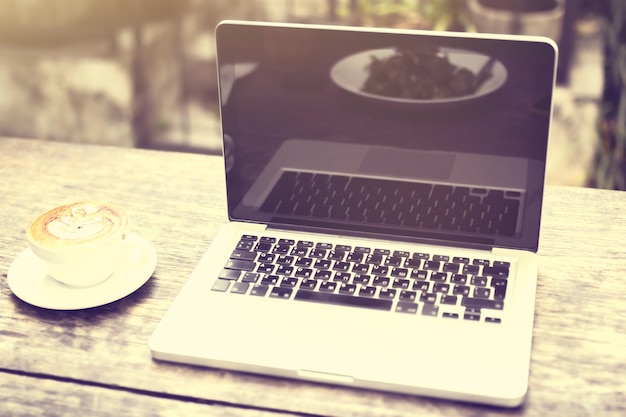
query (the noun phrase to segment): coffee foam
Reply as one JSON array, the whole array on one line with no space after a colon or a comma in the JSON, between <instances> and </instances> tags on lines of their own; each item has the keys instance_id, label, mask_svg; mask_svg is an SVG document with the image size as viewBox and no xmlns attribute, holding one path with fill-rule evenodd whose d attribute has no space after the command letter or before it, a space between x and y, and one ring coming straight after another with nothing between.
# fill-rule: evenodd
<instances>
[{"instance_id":1,"label":"coffee foam","mask_svg":"<svg viewBox=\"0 0 626 417\"><path fill-rule=\"evenodd\" d=\"M98 202L81 202L58 207L38 216L28 227L28 233L31 240L38 245L52 249L86 244L92 242L105 240L109 237L119 233L126 227L127 221L125 214L118 208L106 203Z\"/></svg>"}]
</instances>

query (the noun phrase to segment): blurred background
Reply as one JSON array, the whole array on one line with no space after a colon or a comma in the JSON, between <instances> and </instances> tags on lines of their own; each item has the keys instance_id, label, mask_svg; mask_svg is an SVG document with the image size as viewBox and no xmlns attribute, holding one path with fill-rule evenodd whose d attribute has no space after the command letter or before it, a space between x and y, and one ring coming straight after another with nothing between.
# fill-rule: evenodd
<instances>
[{"instance_id":1,"label":"blurred background","mask_svg":"<svg viewBox=\"0 0 626 417\"><path fill-rule=\"evenodd\" d=\"M620 0L0 0L0 137L15 137L212 154L221 153L213 29L221 19L235 19L466 31L532 34L548 36L558 42L560 49L553 127L549 144L548 183L624 190L626 124L626 1Z\"/></svg>"}]
</instances>

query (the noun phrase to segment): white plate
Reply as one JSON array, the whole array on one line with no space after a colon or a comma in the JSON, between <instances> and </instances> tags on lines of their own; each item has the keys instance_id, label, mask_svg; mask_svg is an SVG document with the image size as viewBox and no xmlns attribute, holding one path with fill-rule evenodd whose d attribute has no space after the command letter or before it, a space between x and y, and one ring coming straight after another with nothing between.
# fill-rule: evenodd
<instances>
[{"instance_id":1,"label":"white plate","mask_svg":"<svg viewBox=\"0 0 626 417\"><path fill-rule=\"evenodd\" d=\"M364 51L347 56L336 63L331 69L330 76L334 83L343 89L359 96L383 102L399 104L432 106L436 105L460 103L472 100L490 94L500 88L505 82L507 78L507 71L504 65L499 61L495 61L492 68L492 75L471 95L440 99L417 99L399 98L374 94L363 91L362 88L368 76L368 67L373 57L380 59L388 58L398 51L394 48L383 48ZM465 68L476 74L491 57L476 52L446 48L440 48L440 52L446 54L451 64Z\"/></svg>"},{"instance_id":2,"label":"white plate","mask_svg":"<svg viewBox=\"0 0 626 417\"><path fill-rule=\"evenodd\" d=\"M156 266L156 251L151 243L136 233L130 233L126 242L126 249L119 268L111 277L96 286L85 288L68 287L47 275L30 248L25 249L13 262L8 271L8 283L11 290L16 296L28 303L39 307L58 310L73 310L89 308L104 305L120 299L132 293L141 287L151 276Z\"/></svg>"}]
</instances>

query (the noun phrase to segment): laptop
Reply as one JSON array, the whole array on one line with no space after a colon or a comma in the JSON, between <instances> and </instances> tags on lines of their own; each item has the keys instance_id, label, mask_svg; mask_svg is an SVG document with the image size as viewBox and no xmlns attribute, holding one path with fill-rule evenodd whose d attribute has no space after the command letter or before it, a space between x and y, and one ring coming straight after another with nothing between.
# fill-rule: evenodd
<instances>
[{"instance_id":1,"label":"laptop","mask_svg":"<svg viewBox=\"0 0 626 417\"><path fill-rule=\"evenodd\" d=\"M224 21L216 29L217 54L229 222L223 226L148 341L154 359L354 387L513 407L523 403L528 387L537 269L538 244L557 49L549 38L237 21Z\"/></svg>"}]
</instances>

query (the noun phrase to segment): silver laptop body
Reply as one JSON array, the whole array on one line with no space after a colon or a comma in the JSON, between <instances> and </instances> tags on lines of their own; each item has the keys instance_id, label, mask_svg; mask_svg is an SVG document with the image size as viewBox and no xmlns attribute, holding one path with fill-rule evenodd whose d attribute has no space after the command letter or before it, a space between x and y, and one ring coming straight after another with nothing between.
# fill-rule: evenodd
<instances>
[{"instance_id":1,"label":"silver laptop body","mask_svg":"<svg viewBox=\"0 0 626 417\"><path fill-rule=\"evenodd\" d=\"M154 359L328 383L513 407L519 405L527 393L537 272L537 255L547 147L557 47L546 38L231 21L220 23L216 32L229 219L148 341Z\"/></svg>"}]
</instances>

